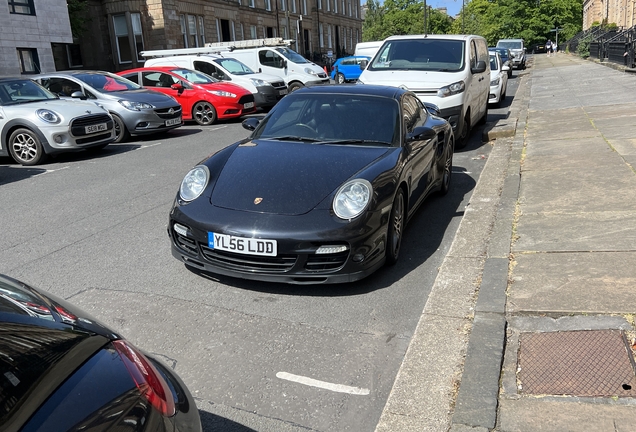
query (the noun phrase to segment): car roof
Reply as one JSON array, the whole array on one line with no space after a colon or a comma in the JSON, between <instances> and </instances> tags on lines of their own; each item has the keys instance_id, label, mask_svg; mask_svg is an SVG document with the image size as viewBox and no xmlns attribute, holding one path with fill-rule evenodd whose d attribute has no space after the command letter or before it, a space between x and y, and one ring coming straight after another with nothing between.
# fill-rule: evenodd
<instances>
[{"instance_id":1,"label":"car roof","mask_svg":"<svg viewBox=\"0 0 636 432\"><path fill-rule=\"evenodd\" d=\"M329 85L324 85L308 86L298 90L295 92L304 93L325 94L329 93L334 94L365 95L386 97L387 98L398 99L405 93L413 93L398 87L375 85L363 85L351 84L339 85L331 84Z\"/></svg>"},{"instance_id":2,"label":"car roof","mask_svg":"<svg viewBox=\"0 0 636 432\"><path fill-rule=\"evenodd\" d=\"M454 35L437 34L433 35L404 35L392 36L385 39L385 41L396 40L422 39L448 40L467 40L471 38L478 38L483 39L483 37L478 35L473 35L469 34L463 35Z\"/></svg>"}]
</instances>

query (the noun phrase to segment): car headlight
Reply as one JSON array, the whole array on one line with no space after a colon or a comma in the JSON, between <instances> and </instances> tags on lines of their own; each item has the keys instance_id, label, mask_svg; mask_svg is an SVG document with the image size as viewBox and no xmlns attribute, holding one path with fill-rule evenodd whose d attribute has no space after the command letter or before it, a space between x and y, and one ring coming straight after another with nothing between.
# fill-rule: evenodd
<instances>
[{"instance_id":1,"label":"car headlight","mask_svg":"<svg viewBox=\"0 0 636 432\"><path fill-rule=\"evenodd\" d=\"M118 102L127 109L128 109L132 111L140 111L143 109L151 109L154 107L153 106L147 103L139 102L124 100L119 100Z\"/></svg>"},{"instance_id":2,"label":"car headlight","mask_svg":"<svg viewBox=\"0 0 636 432\"><path fill-rule=\"evenodd\" d=\"M440 88L437 93L437 96L442 98L447 97L464 92L465 90L465 84L463 81L459 81L446 86Z\"/></svg>"},{"instance_id":3,"label":"car headlight","mask_svg":"<svg viewBox=\"0 0 636 432\"><path fill-rule=\"evenodd\" d=\"M493 86L498 86L500 82L500 78L498 76L497 78L490 81L490 85Z\"/></svg>"},{"instance_id":4,"label":"car headlight","mask_svg":"<svg viewBox=\"0 0 636 432\"><path fill-rule=\"evenodd\" d=\"M271 86L271 84L261 79L254 78L250 78L251 82L257 87Z\"/></svg>"},{"instance_id":5,"label":"car headlight","mask_svg":"<svg viewBox=\"0 0 636 432\"><path fill-rule=\"evenodd\" d=\"M341 219L349 220L359 216L365 210L369 203L372 195L372 186L367 180L361 179L354 179L344 184L336 193L333 202L334 213Z\"/></svg>"},{"instance_id":6,"label":"car headlight","mask_svg":"<svg viewBox=\"0 0 636 432\"><path fill-rule=\"evenodd\" d=\"M198 198L205 189L209 180L209 169L205 166L201 165L195 167L187 173L182 182L180 188L180 195L181 199L188 202Z\"/></svg>"},{"instance_id":7,"label":"car headlight","mask_svg":"<svg viewBox=\"0 0 636 432\"><path fill-rule=\"evenodd\" d=\"M308 74L315 75L313 76L318 76L318 73L313 70L309 68L304 68L304 72Z\"/></svg>"},{"instance_id":8,"label":"car headlight","mask_svg":"<svg viewBox=\"0 0 636 432\"><path fill-rule=\"evenodd\" d=\"M236 98L237 97L236 94L234 94L230 92L219 90L208 90L210 93L220 97Z\"/></svg>"},{"instance_id":9,"label":"car headlight","mask_svg":"<svg viewBox=\"0 0 636 432\"><path fill-rule=\"evenodd\" d=\"M50 110L46 109L38 109L36 112L37 116L42 120L48 123L56 124L60 123L61 119L56 113Z\"/></svg>"}]
</instances>

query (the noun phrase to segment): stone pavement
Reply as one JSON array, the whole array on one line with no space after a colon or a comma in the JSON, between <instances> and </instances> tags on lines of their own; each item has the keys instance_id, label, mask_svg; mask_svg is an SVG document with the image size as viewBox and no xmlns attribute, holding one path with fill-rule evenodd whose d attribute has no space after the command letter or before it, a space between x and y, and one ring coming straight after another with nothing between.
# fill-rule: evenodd
<instances>
[{"instance_id":1,"label":"stone pavement","mask_svg":"<svg viewBox=\"0 0 636 432\"><path fill-rule=\"evenodd\" d=\"M450 251L442 266L376 431L556 431L636 431L636 379L632 348L636 338L636 76L561 52L555 56L535 55L529 68L520 75L521 82L507 120L483 133L487 137L498 128L513 128L512 137L492 140L492 151L463 218Z\"/></svg>"}]
</instances>

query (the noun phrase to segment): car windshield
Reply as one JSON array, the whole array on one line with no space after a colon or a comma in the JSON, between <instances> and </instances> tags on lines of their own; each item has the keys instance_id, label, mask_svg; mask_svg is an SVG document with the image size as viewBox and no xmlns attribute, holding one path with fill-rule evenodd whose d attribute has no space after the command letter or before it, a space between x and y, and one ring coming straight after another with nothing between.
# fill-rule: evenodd
<instances>
[{"instance_id":1,"label":"car windshield","mask_svg":"<svg viewBox=\"0 0 636 432\"><path fill-rule=\"evenodd\" d=\"M500 41L497 45L499 47L511 49L521 49L523 44L519 41Z\"/></svg>"},{"instance_id":2,"label":"car windshield","mask_svg":"<svg viewBox=\"0 0 636 432\"><path fill-rule=\"evenodd\" d=\"M496 55L490 55L490 69L494 71L498 70Z\"/></svg>"},{"instance_id":3,"label":"car windshield","mask_svg":"<svg viewBox=\"0 0 636 432\"><path fill-rule=\"evenodd\" d=\"M222 67L232 74L237 75L243 75L254 74L255 72L248 67L248 66L237 60L232 58L224 58L216 60Z\"/></svg>"},{"instance_id":4,"label":"car windshield","mask_svg":"<svg viewBox=\"0 0 636 432\"><path fill-rule=\"evenodd\" d=\"M309 63L306 59L294 51L288 48L277 48L275 49L289 60L295 63L300 64Z\"/></svg>"},{"instance_id":5,"label":"car windshield","mask_svg":"<svg viewBox=\"0 0 636 432\"><path fill-rule=\"evenodd\" d=\"M197 84L209 84L218 82L220 81L208 75L201 72L189 69L172 69L171 72L192 83Z\"/></svg>"},{"instance_id":6,"label":"car windshield","mask_svg":"<svg viewBox=\"0 0 636 432\"><path fill-rule=\"evenodd\" d=\"M368 69L373 70L409 70L455 72L462 70L464 66L464 41L458 40L423 39L401 39L388 41L381 47Z\"/></svg>"},{"instance_id":7,"label":"car windshield","mask_svg":"<svg viewBox=\"0 0 636 432\"><path fill-rule=\"evenodd\" d=\"M87 84L97 91L105 93L117 92L140 89L141 87L135 83L117 75L106 73L80 73L73 76Z\"/></svg>"},{"instance_id":8,"label":"car windshield","mask_svg":"<svg viewBox=\"0 0 636 432\"><path fill-rule=\"evenodd\" d=\"M30 79L16 79L14 80L6 80L0 81L0 105L3 106L12 105L42 101L54 99L58 99L58 97Z\"/></svg>"},{"instance_id":9,"label":"car windshield","mask_svg":"<svg viewBox=\"0 0 636 432\"><path fill-rule=\"evenodd\" d=\"M253 139L274 139L338 145L396 145L399 139L399 107L397 101L386 97L365 95L317 93L308 92L284 97L261 123L252 136Z\"/></svg>"}]
</instances>

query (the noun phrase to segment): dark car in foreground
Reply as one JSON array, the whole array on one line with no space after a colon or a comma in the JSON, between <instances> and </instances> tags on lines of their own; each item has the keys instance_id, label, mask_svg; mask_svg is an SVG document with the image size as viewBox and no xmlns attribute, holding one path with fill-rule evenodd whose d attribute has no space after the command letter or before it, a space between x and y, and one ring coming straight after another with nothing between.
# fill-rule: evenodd
<instances>
[{"instance_id":1,"label":"dark car in foreground","mask_svg":"<svg viewBox=\"0 0 636 432\"><path fill-rule=\"evenodd\" d=\"M157 360L139 350L119 335L82 311L63 300L4 275L0 275L0 429L4 432L20 432L43 431L49 432L94 431L201 432L201 425L198 410L190 393L176 374Z\"/></svg>"},{"instance_id":2,"label":"dark car in foreground","mask_svg":"<svg viewBox=\"0 0 636 432\"><path fill-rule=\"evenodd\" d=\"M436 191L446 194L450 187L454 140L448 121L430 113L414 93L399 88L367 85L332 85L300 89L285 97L263 118L254 117L244 120L243 126L252 132L251 136L225 148L198 164L185 176L170 213L168 229L173 255L188 266L205 271L247 279L293 283L342 283L364 278L386 263L393 264L398 260L405 225L428 195Z\"/></svg>"}]
</instances>

